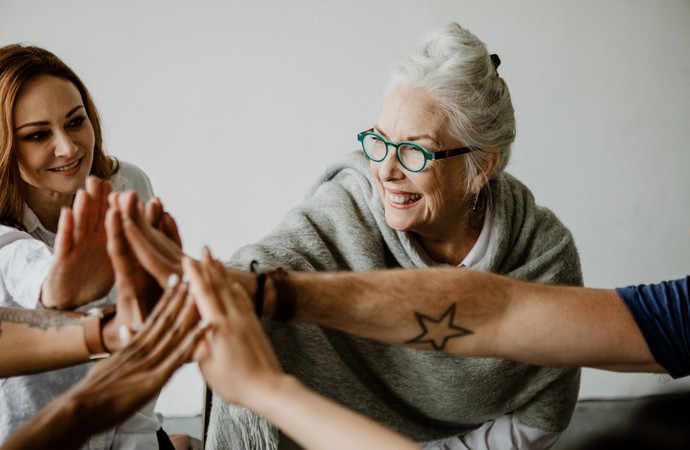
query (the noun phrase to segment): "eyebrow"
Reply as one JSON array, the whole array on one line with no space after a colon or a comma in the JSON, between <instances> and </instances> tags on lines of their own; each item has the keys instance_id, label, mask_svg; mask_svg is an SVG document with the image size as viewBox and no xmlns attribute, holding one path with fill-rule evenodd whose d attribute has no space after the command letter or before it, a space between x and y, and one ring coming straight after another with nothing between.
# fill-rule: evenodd
<instances>
[{"instance_id":1,"label":"eyebrow","mask_svg":"<svg viewBox=\"0 0 690 450\"><path fill-rule=\"evenodd\" d=\"M38 121L36 122L31 122L23 124L20 126L15 128L14 132L18 131L23 128L33 126L44 126L49 124L49 122L45 121ZM85 109L83 105L78 105L72 109L65 115L65 119L69 118L72 115L81 108Z\"/></svg>"},{"instance_id":2,"label":"eyebrow","mask_svg":"<svg viewBox=\"0 0 690 450\"><path fill-rule=\"evenodd\" d=\"M424 139L428 139L432 141L437 145L440 145L440 143L437 139L432 136L428 134L421 134L423 135L418 135L410 136L406 139L403 141L415 141ZM377 125L375 125L374 128L376 130L384 137L387 139L389 138L387 134Z\"/></svg>"}]
</instances>

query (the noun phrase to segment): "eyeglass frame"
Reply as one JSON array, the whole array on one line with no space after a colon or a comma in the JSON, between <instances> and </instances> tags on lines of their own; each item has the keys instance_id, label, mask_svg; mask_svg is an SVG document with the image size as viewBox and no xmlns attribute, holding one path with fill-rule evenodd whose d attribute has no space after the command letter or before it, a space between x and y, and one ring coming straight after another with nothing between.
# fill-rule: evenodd
<instances>
[{"instance_id":1,"label":"eyeglass frame","mask_svg":"<svg viewBox=\"0 0 690 450\"><path fill-rule=\"evenodd\" d=\"M473 147L463 147L446 150L440 150L436 152L430 152L420 145L407 141L396 143L388 141L382 136L374 131L374 127L358 133L357 138L362 145L362 149L369 160L376 162L381 162L385 160L388 155L388 149L390 145L396 149L396 160L407 170L414 173L422 172L427 167L427 161L432 161L449 157L463 155L480 149ZM422 166L419 170L413 170L407 167L403 162L399 152L399 148L404 145L410 146L420 151L424 157L424 162ZM384 144L386 148L386 152L383 158L377 160L371 157L364 147L364 140L368 135L372 135L380 139Z\"/></svg>"}]
</instances>

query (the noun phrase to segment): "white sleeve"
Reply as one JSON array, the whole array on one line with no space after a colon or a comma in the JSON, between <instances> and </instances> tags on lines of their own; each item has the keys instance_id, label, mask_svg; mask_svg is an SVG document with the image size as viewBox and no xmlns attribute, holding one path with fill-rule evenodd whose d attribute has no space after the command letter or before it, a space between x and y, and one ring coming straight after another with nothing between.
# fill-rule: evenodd
<instances>
[{"instance_id":1,"label":"white sleeve","mask_svg":"<svg viewBox=\"0 0 690 450\"><path fill-rule=\"evenodd\" d=\"M511 413L487 422L478 428L461 437L453 437L427 443L423 446L423 450L478 450L501 449L515 449L546 450L551 448L556 442L560 436L560 432L549 432L527 425L516 415Z\"/></svg>"},{"instance_id":2,"label":"white sleeve","mask_svg":"<svg viewBox=\"0 0 690 450\"><path fill-rule=\"evenodd\" d=\"M53 258L52 250L44 243L19 230L9 231L4 226L0 233L0 306L19 307L30 309L43 308L39 301L41 287L48 274Z\"/></svg>"}]
</instances>

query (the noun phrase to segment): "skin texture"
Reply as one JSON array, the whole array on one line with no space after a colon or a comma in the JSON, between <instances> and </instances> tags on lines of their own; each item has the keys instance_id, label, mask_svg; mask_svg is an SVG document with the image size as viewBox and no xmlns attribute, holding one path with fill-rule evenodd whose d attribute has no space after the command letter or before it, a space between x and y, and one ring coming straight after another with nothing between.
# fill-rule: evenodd
<instances>
[{"instance_id":1,"label":"skin texture","mask_svg":"<svg viewBox=\"0 0 690 450\"><path fill-rule=\"evenodd\" d=\"M0 377L5 377L61 368L89 361L89 354L84 342L83 314L56 310L29 310L14 308L0 308ZM88 257L105 249L105 244L98 244L94 250L92 245L103 237L92 227L103 221L103 216L108 204L109 182L101 182L91 176L87 181L85 191L78 193L74 210L65 207L56 239L55 260L49 276L43 286L43 300L47 301L62 292L69 296L82 291L96 278L92 276L96 266ZM133 257L126 239L119 234L122 230L121 217L108 211L108 262L112 261L118 290L117 314L105 324L102 334L106 348L112 352L118 351L122 346L120 339L120 327L133 332L139 329L160 296L161 290L156 281L145 272ZM170 245L179 248L181 243L174 221L164 209L159 200L155 199L140 211L153 231L162 233Z\"/></svg>"},{"instance_id":2,"label":"skin texture","mask_svg":"<svg viewBox=\"0 0 690 450\"><path fill-rule=\"evenodd\" d=\"M16 155L22 182L22 197L48 231L58 232L58 223L63 231L56 237L55 250L56 258L43 288L41 300L44 306L51 308L72 308L80 306L106 294L113 283L112 269L105 249L106 237L103 223L107 204L103 201L112 189L109 182L102 183L95 179L87 180L93 164L95 140L94 130L86 112L81 95L76 87L70 82L54 76L41 75L27 82L19 92L13 112L13 121L15 125ZM73 206L74 213L62 210Z\"/></svg>"},{"instance_id":3,"label":"skin texture","mask_svg":"<svg viewBox=\"0 0 690 450\"><path fill-rule=\"evenodd\" d=\"M19 93L13 113L13 120L15 124L16 152L21 177L24 182L23 195L26 202L37 215L46 229L56 232L60 209L64 206L71 206L74 195L82 186L92 167L95 141L94 131L86 113L80 93L72 83L53 76L40 76L25 84ZM72 167L75 163L79 165L69 170L56 170Z\"/></svg>"},{"instance_id":4,"label":"skin texture","mask_svg":"<svg viewBox=\"0 0 690 450\"><path fill-rule=\"evenodd\" d=\"M55 399L21 427L0 446L1 450L20 449L54 449L57 441L61 449L78 449L91 435L108 429L123 421L151 400L175 371L190 358L198 341L204 332L204 328L195 328L197 316L193 302L187 300L187 286L183 284L172 287L167 291L139 334L127 347L117 354L96 364L86 377L66 393Z\"/></svg>"},{"instance_id":5,"label":"skin texture","mask_svg":"<svg viewBox=\"0 0 690 450\"><path fill-rule=\"evenodd\" d=\"M291 286L298 301L296 320L316 323L358 335L395 344L468 356L504 358L537 365L554 366L587 366L626 372L665 372L653 358L639 329L624 303L614 290L550 286L518 281L497 275L468 269L437 268L433 269L393 270L364 273L290 273Z\"/></svg>"},{"instance_id":6,"label":"skin texture","mask_svg":"<svg viewBox=\"0 0 690 450\"><path fill-rule=\"evenodd\" d=\"M295 378L286 374L282 370L259 321L254 314L254 307L248 294L238 283L228 284L222 265L205 250L201 262L184 259L185 273L195 294L195 300L203 319L212 324L212 330L200 346L196 354L203 375L209 385L227 401L241 404L253 410L273 423L305 449L378 449L382 448L409 449L419 449L416 444L370 420L310 391Z\"/></svg>"},{"instance_id":7,"label":"skin texture","mask_svg":"<svg viewBox=\"0 0 690 450\"><path fill-rule=\"evenodd\" d=\"M82 323L82 314L52 310L26 310L19 308L0 308L0 353L2 357L0 364L0 378L58 368L65 367L87 361L89 356L84 341Z\"/></svg>"},{"instance_id":8,"label":"skin texture","mask_svg":"<svg viewBox=\"0 0 690 450\"><path fill-rule=\"evenodd\" d=\"M101 181L94 177L88 177L84 190L80 189L75 196L73 208L63 207L55 242L54 254L55 256L48 275L42 286L41 303L48 308L73 308L90 302L106 295L111 289L113 282L113 271L106 247L107 238L104 224L107 207L107 197L112 189L109 181Z\"/></svg>"},{"instance_id":9,"label":"skin texture","mask_svg":"<svg viewBox=\"0 0 690 450\"><path fill-rule=\"evenodd\" d=\"M664 372L652 356L640 331L626 307L614 290L548 286L514 280L501 276L469 269L435 268L429 269L328 273L290 272L289 280L297 305L296 321L310 322L389 343L468 356L497 357L544 366L588 366L620 371ZM141 242L144 231L128 233L138 239L129 241L132 250L146 270L159 273L156 278L167 277L178 262L165 258L165 250L157 250L163 240ZM224 268L226 282L239 284L252 294L256 286L251 273ZM270 315L280 299L270 276L265 289L264 313ZM141 226L150 227L145 221L139 221ZM136 227L134 219L130 226Z\"/></svg>"},{"instance_id":10,"label":"skin texture","mask_svg":"<svg viewBox=\"0 0 690 450\"><path fill-rule=\"evenodd\" d=\"M126 307L120 308L118 313L124 322L129 323L134 327L141 324L155 304L160 294L160 289L165 286L171 272L166 279L159 284L155 278L145 271L134 255L125 236L123 227L127 226L120 207L118 194L114 193L109 196L110 208L107 213L105 221L106 232L108 237L107 250L114 267L115 275L115 284L118 294L118 302ZM152 199L145 207L137 202L136 197L131 193L122 195L124 209L130 208L136 211L136 215L146 221L146 227L153 233L160 233L171 250L177 255L182 254L180 237L175 222L163 208L159 199Z\"/></svg>"},{"instance_id":11,"label":"skin texture","mask_svg":"<svg viewBox=\"0 0 690 450\"><path fill-rule=\"evenodd\" d=\"M386 221L389 226L400 231L409 231L416 234L420 242L436 261L458 265L473 246L480 233L482 221L477 224L469 222L473 193L464 190L464 161L462 156L429 162L423 171L416 173L408 171L398 162L394 150L390 147L387 157L381 162L370 161L371 171L377 183L384 208ZM432 152L440 150L462 147L463 143L458 141L447 133L447 119L437 108L437 100L426 91L405 86L398 86L392 90L384 102L374 130L387 140L393 142L409 141L417 144ZM412 200L402 204L394 199ZM477 188L481 188L484 183L476 180Z\"/></svg>"}]
</instances>

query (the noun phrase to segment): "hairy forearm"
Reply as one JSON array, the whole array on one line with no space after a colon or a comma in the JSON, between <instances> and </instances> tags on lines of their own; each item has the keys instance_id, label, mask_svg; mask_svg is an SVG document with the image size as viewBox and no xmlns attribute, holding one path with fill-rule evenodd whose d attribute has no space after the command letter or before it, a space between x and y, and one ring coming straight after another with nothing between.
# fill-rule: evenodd
<instances>
[{"instance_id":1,"label":"hairy forearm","mask_svg":"<svg viewBox=\"0 0 690 450\"><path fill-rule=\"evenodd\" d=\"M419 446L377 423L315 393L304 386L296 378L283 374L271 388L262 390L260 396L255 398L248 407L267 419L307 450L328 448L334 450L395 448L401 450L419 449Z\"/></svg>"},{"instance_id":2,"label":"hairy forearm","mask_svg":"<svg viewBox=\"0 0 690 450\"><path fill-rule=\"evenodd\" d=\"M0 377L5 377L61 368L90 360L84 341L82 323L83 314L49 310L28 310L17 308L0 308L0 353L2 357L0 361Z\"/></svg>"},{"instance_id":3,"label":"hairy forearm","mask_svg":"<svg viewBox=\"0 0 690 450\"><path fill-rule=\"evenodd\" d=\"M298 302L295 320L315 323L354 334L390 343L469 356L506 358L532 364L556 366L590 366L626 371L660 371L631 315L614 290L549 286L512 280L505 277L473 270L448 268L337 273L328 274L290 273L291 285Z\"/></svg>"},{"instance_id":4,"label":"hairy forearm","mask_svg":"<svg viewBox=\"0 0 690 450\"><path fill-rule=\"evenodd\" d=\"M502 278L475 271L452 269L405 269L368 272L343 272L323 274L303 273L290 273L290 279L298 304L295 320L316 323L358 335L398 345L406 345L424 349L432 349L468 355L493 352L492 345L496 323L501 319L509 300L510 284Z\"/></svg>"}]
</instances>

